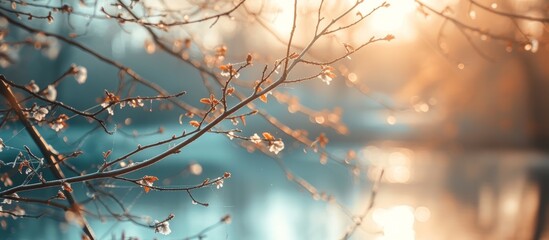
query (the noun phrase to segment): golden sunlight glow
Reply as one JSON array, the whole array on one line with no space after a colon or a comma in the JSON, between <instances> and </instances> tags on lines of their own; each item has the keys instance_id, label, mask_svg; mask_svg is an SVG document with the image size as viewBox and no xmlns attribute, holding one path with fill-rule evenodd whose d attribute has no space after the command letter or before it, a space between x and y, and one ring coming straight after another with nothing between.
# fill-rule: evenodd
<instances>
[{"instance_id":1,"label":"golden sunlight glow","mask_svg":"<svg viewBox=\"0 0 549 240\"><path fill-rule=\"evenodd\" d=\"M409 40L415 38L415 33L411 24L410 18L413 17L416 6L414 0L395 0L391 1L387 1L391 6L385 9L381 9L370 17L367 22L367 34L378 36L383 36L389 34L395 35L396 39L402 39ZM363 5L359 6L359 11L363 14L370 12L375 7L382 3L384 1L365 1Z\"/></svg>"},{"instance_id":2,"label":"golden sunlight glow","mask_svg":"<svg viewBox=\"0 0 549 240\"><path fill-rule=\"evenodd\" d=\"M411 171L410 167L411 161L407 155L399 151L396 151L389 154L388 159L388 163L386 169L386 178L389 182L394 183L405 183L409 181L411 177Z\"/></svg>"},{"instance_id":3,"label":"golden sunlight glow","mask_svg":"<svg viewBox=\"0 0 549 240\"><path fill-rule=\"evenodd\" d=\"M270 14L268 19L265 19L270 22L272 27L274 31L285 36L290 32L293 22L293 9L286 6L292 6L292 1L266 1L262 4L265 4L273 8L273 14ZM258 6L256 7L261 7L260 1L257 1Z\"/></svg>"},{"instance_id":4,"label":"golden sunlight glow","mask_svg":"<svg viewBox=\"0 0 549 240\"><path fill-rule=\"evenodd\" d=\"M378 6L385 1L391 5L385 9L380 9L369 17L366 22L366 31L362 31L369 36L383 36L389 34L395 35L397 41L403 40L408 41L414 40L417 36L416 28L413 26L415 17L417 17L417 5L414 0L376 0L374 1L366 1L358 8L360 13L365 14L369 12L374 8ZM457 4L458 0L424 0L423 2L437 8ZM358 38L363 38L365 35L359 34ZM353 4L356 0L349 0Z\"/></svg>"},{"instance_id":5,"label":"golden sunlight glow","mask_svg":"<svg viewBox=\"0 0 549 240\"><path fill-rule=\"evenodd\" d=\"M427 222L431 217L431 212L429 208L422 206L416 208L414 214L417 221L422 222Z\"/></svg>"},{"instance_id":6,"label":"golden sunlight glow","mask_svg":"<svg viewBox=\"0 0 549 240\"><path fill-rule=\"evenodd\" d=\"M376 239L383 240L415 240L415 235L414 224L415 220L414 213L414 209L410 206L404 205L396 206L384 209L382 208L378 208L373 211L372 216L373 221L380 227L382 227L383 235Z\"/></svg>"},{"instance_id":7,"label":"golden sunlight glow","mask_svg":"<svg viewBox=\"0 0 549 240\"><path fill-rule=\"evenodd\" d=\"M374 181L379 178L382 169L384 169L384 174L383 181L391 183L398 183L402 184L410 182L413 177L412 161L414 152L408 149L403 148L381 149L373 146L369 146L364 149L362 153L364 157L372 165L368 170L367 175L370 180Z\"/></svg>"},{"instance_id":8,"label":"golden sunlight glow","mask_svg":"<svg viewBox=\"0 0 549 240\"><path fill-rule=\"evenodd\" d=\"M396 117L393 115L389 115L386 120L389 125L395 125L397 120L396 121Z\"/></svg>"}]
</instances>

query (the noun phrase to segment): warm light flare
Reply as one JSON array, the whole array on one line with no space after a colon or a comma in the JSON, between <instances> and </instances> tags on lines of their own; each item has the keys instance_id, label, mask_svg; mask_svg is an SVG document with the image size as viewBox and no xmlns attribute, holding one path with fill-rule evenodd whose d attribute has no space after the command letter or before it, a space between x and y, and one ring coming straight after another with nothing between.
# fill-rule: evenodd
<instances>
[{"instance_id":1,"label":"warm light flare","mask_svg":"<svg viewBox=\"0 0 549 240\"><path fill-rule=\"evenodd\" d=\"M378 208L373 211L372 218L377 225L382 228L383 234L379 239L386 240L414 240L416 234L414 228L415 217L414 216L414 209L410 206L404 205L396 206L384 209L382 208Z\"/></svg>"},{"instance_id":2,"label":"warm light flare","mask_svg":"<svg viewBox=\"0 0 549 240\"><path fill-rule=\"evenodd\" d=\"M395 35L396 39L405 39L409 40L414 39L416 34L412 25L411 19L416 8L416 3L412 0L400 0L398 1L386 1L391 5L387 8L379 11L373 14L367 22L367 34L378 36L389 34ZM364 14L370 12L375 7L384 1L367 1L359 7L359 11Z\"/></svg>"}]
</instances>

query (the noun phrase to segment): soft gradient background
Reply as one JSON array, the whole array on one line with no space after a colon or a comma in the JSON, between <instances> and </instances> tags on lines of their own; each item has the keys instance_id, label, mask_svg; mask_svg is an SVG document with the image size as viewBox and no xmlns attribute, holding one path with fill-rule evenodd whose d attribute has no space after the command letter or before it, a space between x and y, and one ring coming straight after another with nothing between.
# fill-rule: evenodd
<instances>
[{"instance_id":1,"label":"soft gradient background","mask_svg":"<svg viewBox=\"0 0 549 240\"><path fill-rule=\"evenodd\" d=\"M354 177L347 169L331 162L321 166L318 156L289 141L279 158L297 175L313 184L319 191L332 194L353 214L362 213L367 206L376 170L367 166L384 166L385 173L374 208L352 239L530 239L549 236L546 226L548 218L549 140L549 91L548 45L543 43L535 54L516 44L509 49L506 44L481 36L475 36L474 42L490 59L483 58L455 27L447 27L439 39L442 20L432 15L426 17L417 12L412 0L392 0L390 8L375 14L367 23L321 42L310 55L318 59L328 59L343 53L342 42L357 44L373 36L396 35L396 40L373 44L337 66L340 76L328 86L319 80L296 85L282 85L278 91L298 96L302 104L316 110L340 108L348 131L343 135L317 124L317 120L299 113L289 114L287 107L273 100L260 106L288 125L309 131L311 137L325 131L330 139L329 149L343 158L349 148L356 151L359 162L366 166L358 177ZM233 222L207 233L209 239L338 239L352 223L351 217L335 205L316 200L289 181L275 161L259 153L249 153L222 135L206 135L178 154L135 175L173 176L163 183L190 185L230 172L232 176L221 189L209 188L193 192L194 197L210 204L207 208L192 204L185 192L153 192L145 194L141 188L115 185L111 188L127 203L133 213L161 219L173 212L176 217L170 222L173 232L168 238L131 223L89 220L100 239L118 239L122 232L145 239L180 239L194 234L217 221L225 214L231 214ZM143 46L149 35L138 26L127 24L121 28L109 21L95 20L85 29L86 20L75 18L70 20L79 32L88 31L79 41L101 53L127 65L143 76L174 92L186 90L190 93L181 98L192 103L206 94L197 72L162 52L147 54ZM81 119L70 119L68 131L57 134L47 128L41 129L47 140L61 152L78 148L87 153L71 163L84 167L87 161L98 161L102 152L111 149L113 156L119 156L141 144L156 142L191 127L178 123L181 110L161 111L146 103L144 108L118 110L109 126L118 130L111 136L97 130L80 143L78 138L94 127ZM96 98L117 86L117 70L72 47L61 44L58 58L53 61L30 47L18 51L19 60L15 65L0 69L0 73L22 85L34 79L39 86L44 86L61 74L73 63L88 67L88 81L82 86L69 79L58 87L58 99L82 109L97 105ZM262 61L270 61L284 55L284 45L252 19L237 15L235 20L222 19L209 30L203 23L185 31L172 33L183 37L190 33L210 49L224 43L236 62L251 51ZM81 236L77 227L45 217L40 219L8 220L8 229L0 229L0 239L76 239ZM471 19L468 1L425 1L440 9L447 5L452 6L456 16L496 33L514 35L512 22L476 9L476 19ZM291 23L291 9L288 1L264 1L269 10L263 17L275 34L286 37ZM0 130L0 136L10 148L0 153L0 160L10 162L25 144L35 148L21 125L11 124ZM540 0L518 1L499 0L499 9L547 15L548 2ZM317 1L305 1L300 6L296 42L298 48L310 40L312 22L307 16L307 9L314 9ZM74 31L66 27L66 17L50 25L35 20L29 25L65 35ZM257 117L249 119L243 135L266 131L277 132L263 120ZM547 39L547 27L521 22L525 30L541 41ZM187 168L194 163L200 164L204 170L199 176L191 175ZM328 14L344 7L346 2L327 2ZM165 133L136 137L131 136L133 131L144 134L156 132L159 127L164 127ZM12 28L9 36L27 37L27 32ZM242 74L241 79L253 82L257 71ZM160 149L136 156L136 161L166 149ZM348 85L349 81L360 84L364 93ZM77 184L74 189L84 197L86 189ZM311 72L307 67L296 71L296 76ZM151 91L138 87L140 95L152 95ZM364 11L381 1L367 1ZM251 1L246 7L254 9L258 3ZM40 192L48 197L58 190ZM123 124L126 118L133 119L130 125ZM95 210L91 203L86 209Z\"/></svg>"}]
</instances>

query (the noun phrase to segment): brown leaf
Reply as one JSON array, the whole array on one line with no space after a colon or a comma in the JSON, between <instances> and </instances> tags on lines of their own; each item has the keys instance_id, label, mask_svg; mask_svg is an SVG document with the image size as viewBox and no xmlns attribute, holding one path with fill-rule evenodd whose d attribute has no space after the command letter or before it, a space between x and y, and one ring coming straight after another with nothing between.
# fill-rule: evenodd
<instances>
[{"instance_id":1,"label":"brown leaf","mask_svg":"<svg viewBox=\"0 0 549 240\"><path fill-rule=\"evenodd\" d=\"M199 127L200 125L200 123L199 122L195 120L192 120L188 123L192 126L195 127Z\"/></svg>"},{"instance_id":2,"label":"brown leaf","mask_svg":"<svg viewBox=\"0 0 549 240\"><path fill-rule=\"evenodd\" d=\"M228 64L226 65L220 65L219 68L221 70L227 72L231 70L232 69L232 65Z\"/></svg>"},{"instance_id":3,"label":"brown leaf","mask_svg":"<svg viewBox=\"0 0 549 240\"><path fill-rule=\"evenodd\" d=\"M209 99L211 98L201 98L200 101L201 103L211 105L212 103L213 102Z\"/></svg>"},{"instance_id":4,"label":"brown leaf","mask_svg":"<svg viewBox=\"0 0 549 240\"><path fill-rule=\"evenodd\" d=\"M147 193L151 190L150 185L151 187L154 183L154 182L159 180L156 176L152 176L146 175L137 183L140 183L144 189L144 191Z\"/></svg>"},{"instance_id":5,"label":"brown leaf","mask_svg":"<svg viewBox=\"0 0 549 240\"><path fill-rule=\"evenodd\" d=\"M231 88L227 88L226 93L228 95L232 95L232 94L235 90L235 88L233 87L229 87Z\"/></svg>"},{"instance_id":6,"label":"brown leaf","mask_svg":"<svg viewBox=\"0 0 549 240\"><path fill-rule=\"evenodd\" d=\"M264 94L259 97L261 101L262 101L266 103L268 102L267 96Z\"/></svg>"},{"instance_id":7,"label":"brown leaf","mask_svg":"<svg viewBox=\"0 0 549 240\"><path fill-rule=\"evenodd\" d=\"M273 137L270 133L266 132L263 132L262 134L265 139L271 141L275 140L274 135Z\"/></svg>"},{"instance_id":8,"label":"brown leaf","mask_svg":"<svg viewBox=\"0 0 549 240\"><path fill-rule=\"evenodd\" d=\"M160 180L155 176L149 176L147 175L142 178L142 179L147 182L151 183L155 183L153 182Z\"/></svg>"},{"instance_id":9,"label":"brown leaf","mask_svg":"<svg viewBox=\"0 0 549 240\"><path fill-rule=\"evenodd\" d=\"M268 99L267 101L267 97L264 93L263 95L259 96L259 99L264 102L267 103ZM257 92L260 92L264 90L260 87L259 86Z\"/></svg>"}]
</instances>

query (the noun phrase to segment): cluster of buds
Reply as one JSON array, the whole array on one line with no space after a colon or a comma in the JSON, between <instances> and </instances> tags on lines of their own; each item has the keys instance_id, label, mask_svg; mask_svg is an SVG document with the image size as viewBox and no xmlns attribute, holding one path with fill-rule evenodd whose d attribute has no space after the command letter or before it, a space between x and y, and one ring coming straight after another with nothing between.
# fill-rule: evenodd
<instances>
[{"instance_id":1,"label":"cluster of buds","mask_svg":"<svg viewBox=\"0 0 549 240\"><path fill-rule=\"evenodd\" d=\"M255 144L259 144L263 141L267 142L269 149L269 151L275 153L273 154L277 154L284 149L285 146L283 141L281 139L277 139L269 133L268 132L264 132L262 133L263 139L256 133L250 137L250 141Z\"/></svg>"}]
</instances>

